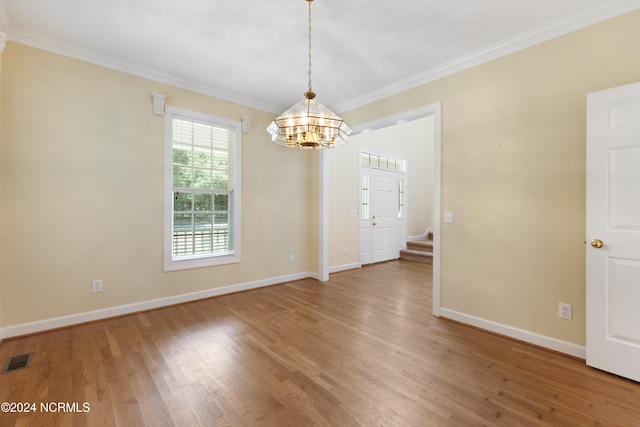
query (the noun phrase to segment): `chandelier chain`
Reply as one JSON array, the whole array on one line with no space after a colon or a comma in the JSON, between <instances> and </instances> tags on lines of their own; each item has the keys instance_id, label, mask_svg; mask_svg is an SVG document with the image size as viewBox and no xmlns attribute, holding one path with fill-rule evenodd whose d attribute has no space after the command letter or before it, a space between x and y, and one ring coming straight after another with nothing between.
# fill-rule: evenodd
<instances>
[{"instance_id":1,"label":"chandelier chain","mask_svg":"<svg viewBox=\"0 0 640 427\"><path fill-rule=\"evenodd\" d=\"M308 88L309 92L312 92L312 52L311 54L312 47L311 24L312 26L311 10L311 6L312 0L308 0L308 22L309 20L308 27Z\"/></svg>"}]
</instances>

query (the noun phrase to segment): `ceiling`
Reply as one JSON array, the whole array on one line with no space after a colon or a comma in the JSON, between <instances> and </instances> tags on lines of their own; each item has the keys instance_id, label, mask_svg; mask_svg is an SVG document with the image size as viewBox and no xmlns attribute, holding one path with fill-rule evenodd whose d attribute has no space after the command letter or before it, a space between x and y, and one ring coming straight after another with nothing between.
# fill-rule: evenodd
<instances>
[{"instance_id":1,"label":"ceiling","mask_svg":"<svg viewBox=\"0 0 640 427\"><path fill-rule=\"evenodd\" d=\"M283 111L302 98L307 88L307 35L308 3L303 0L193 0L178 2L174 0L0 0L0 28L10 40L276 113ZM338 112L372 101L585 26L640 8L638 0L317 0L312 3L312 55L313 87L319 101Z\"/></svg>"}]
</instances>

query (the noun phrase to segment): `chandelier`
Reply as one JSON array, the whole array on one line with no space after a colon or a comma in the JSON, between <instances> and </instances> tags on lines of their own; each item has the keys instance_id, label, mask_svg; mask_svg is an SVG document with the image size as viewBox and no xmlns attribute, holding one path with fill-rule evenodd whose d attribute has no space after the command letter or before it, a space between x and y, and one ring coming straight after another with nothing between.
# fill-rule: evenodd
<instances>
[{"instance_id":1,"label":"chandelier","mask_svg":"<svg viewBox=\"0 0 640 427\"><path fill-rule=\"evenodd\" d=\"M348 135L353 131L343 120L329 109L315 100L315 94L312 89L311 72L311 4L313 0L306 0L308 4L308 91L304 94L305 98L300 101L279 116L268 126L267 130L271 135L274 142L279 145L291 148L306 149L325 149L343 145L348 141Z\"/></svg>"}]
</instances>

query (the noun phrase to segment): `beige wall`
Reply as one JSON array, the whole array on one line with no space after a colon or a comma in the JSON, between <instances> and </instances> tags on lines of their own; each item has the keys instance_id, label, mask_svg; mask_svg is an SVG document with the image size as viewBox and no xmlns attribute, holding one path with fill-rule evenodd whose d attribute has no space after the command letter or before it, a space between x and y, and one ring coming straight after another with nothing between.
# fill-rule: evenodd
<instances>
[{"instance_id":1,"label":"beige wall","mask_svg":"<svg viewBox=\"0 0 640 427\"><path fill-rule=\"evenodd\" d=\"M591 92L640 80L640 23L640 12L634 12L544 43L343 114L343 118L353 126L442 100L442 209L453 211L454 223L442 225L442 307L463 313L580 345L585 345L585 136L586 95ZM558 319L558 301L574 304L574 321Z\"/></svg>"},{"instance_id":2,"label":"beige wall","mask_svg":"<svg viewBox=\"0 0 640 427\"><path fill-rule=\"evenodd\" d=\"M327 154L329 161L329 262L330 270L341 269L345 266L352 267L358 263L359 198L358 192L359 182L359 166L358 162L359 146L352 139L344 146L330 150ZM357 213L355 217L349 216L349 212L353 210Z\"/></svg>"},{"instance_id":3,"label":"beige wall","mask_svg":"<svg viewBox=\"0 0 640 427\"><path fill-rule=\"evenodd\" d=\"M318 178L317 154L283 149L272 143L264 130L273 115L10 42L2 56L2 138L0 172L2 207L0 225L2 229L1 326L7 326L225 286L317 270ZM152 114L150 92L165 93L168 104L240 121L241 114L253 115L251 134L243 134L242 187L242 262L238 264L163 273L163 117ZM91 294L91 279L104 279L104 293ZM296 264L289 264L290 254L296 255Z\"/></svg>"}]
</instances>

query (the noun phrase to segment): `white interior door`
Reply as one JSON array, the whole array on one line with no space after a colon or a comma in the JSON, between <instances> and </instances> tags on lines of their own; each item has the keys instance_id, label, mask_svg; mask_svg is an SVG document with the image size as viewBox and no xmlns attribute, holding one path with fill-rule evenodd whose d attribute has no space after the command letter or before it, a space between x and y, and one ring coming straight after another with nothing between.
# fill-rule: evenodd
<instances>
[{"instance_id":1,"label":"white interior door","mask_svg":"<svg viewBox=\"0 0 640 427\"><path fill-rule=\"evenodd\" d=\"M587 247L586 251L587 301L587 364L591 366L640 382L640 83L636 83L588 95L587 154Z\"/></svg>"}]
</instances>

